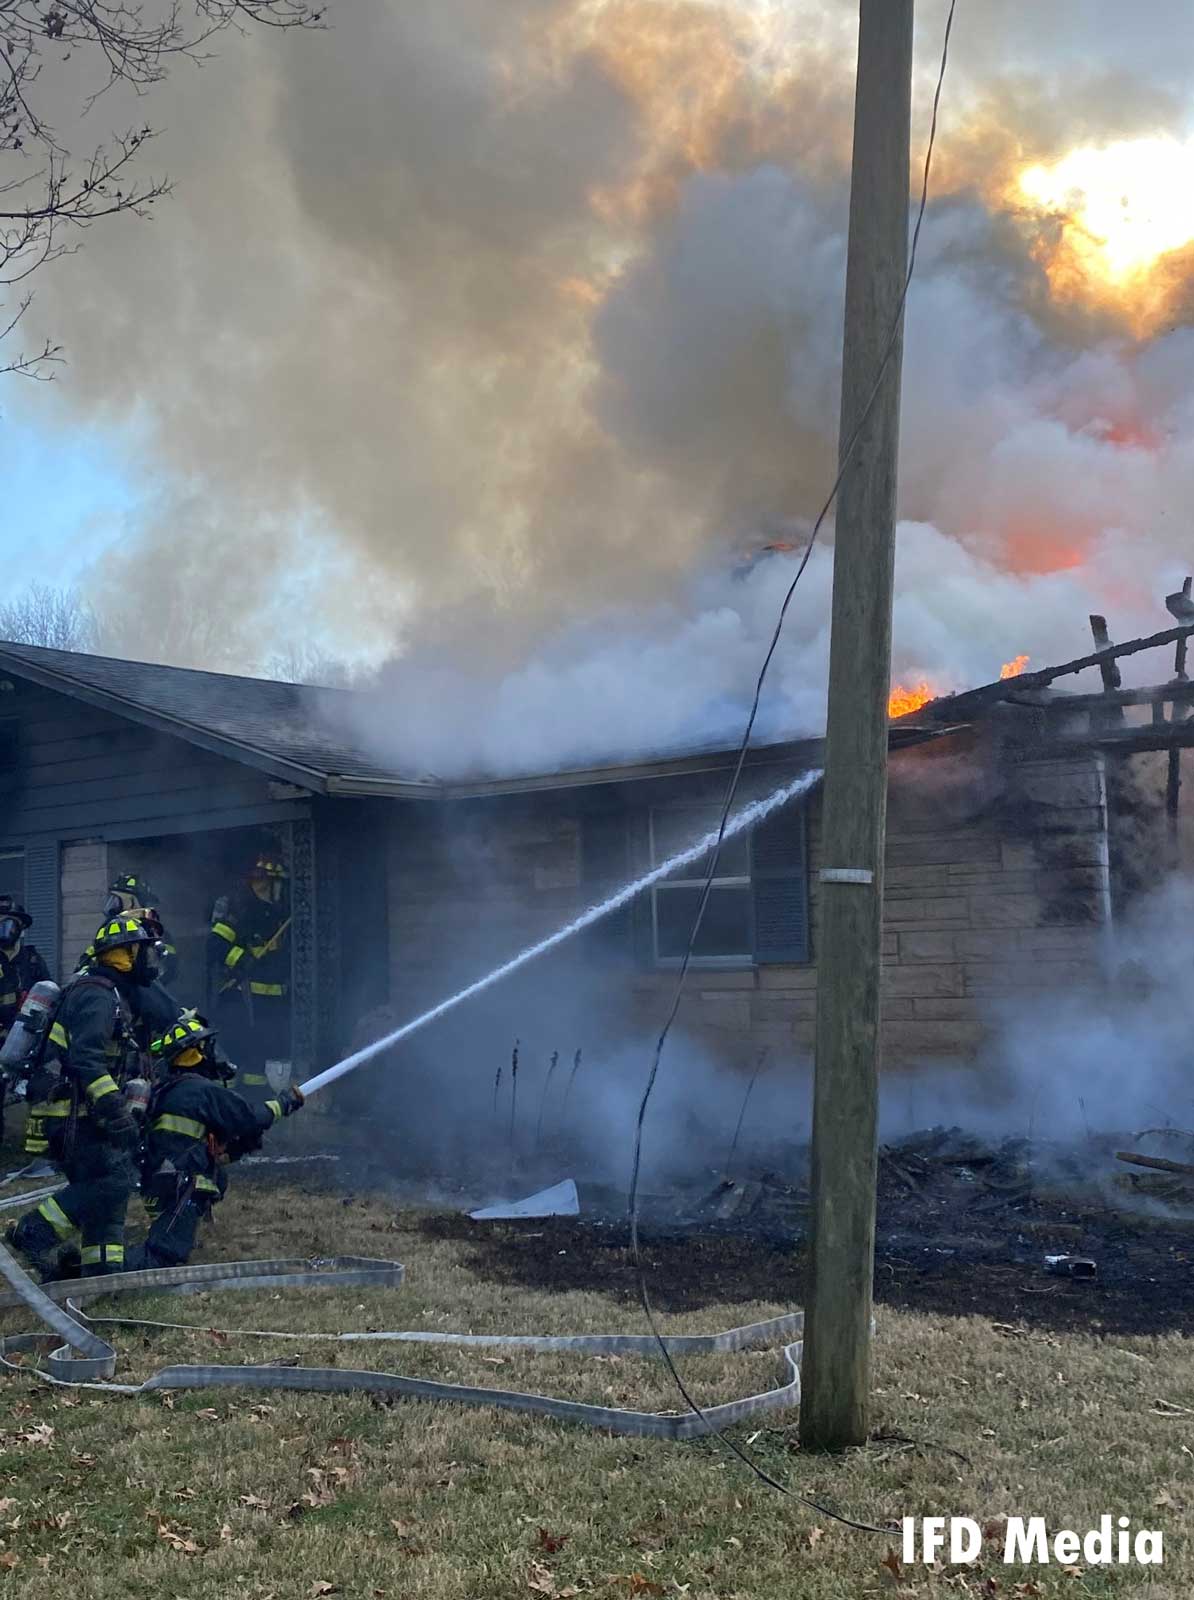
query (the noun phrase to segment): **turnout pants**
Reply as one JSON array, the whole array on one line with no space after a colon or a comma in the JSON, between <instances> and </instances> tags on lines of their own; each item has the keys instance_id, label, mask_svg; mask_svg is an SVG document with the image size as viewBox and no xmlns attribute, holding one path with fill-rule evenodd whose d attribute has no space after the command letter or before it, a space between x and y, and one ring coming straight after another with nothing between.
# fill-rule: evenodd
<instances>
[{"instance_id":1,"label":"turnout pants","mask_svg":"<svg viewBox=\"0 0 1194 1600\"><path fill-rule=\"evenodd\" d=\"M186 1264L195 1247L200 1223L211 1216L212 1207L222 1196L224 1185L204 1175L186 1177L177 1173L154 1176L143 1188L143 1201L152 1223L145 1243L129 1252L126 1270L136 1271Z\"/></svg>"},{"instance_id":2,"label":"turnout pants","mask_svg":"<svg viewBox=\"0 0 1194 1600\"><path fill-rule=\"evenodd\" d=\"M124 1226L128 1202L136 1181L131 1157L102 1140L92 1129L81 1122L76 1132L76 1149L62 1167L68 1185L19 1219L11 1241L47 1277L57 1275L59 1250L79 1244L83 1276L96 1276L125 1270Z\"/></svg>"},{"instance_id":3,"label":"turnout pants","mask_svg":"<svg viewBox=\"0 0 1194 1600\"><path fill-rule=\"evenodd\" d=\"M249 1004L240 992L229 992L219 998L216 1022L224 1048L238 1070L233 1088L256 1106L264 1104L274 1093L266 1074L266 1062L271 1059L288 1060L291 1052L290 1003L286 996L253 995Z\"/></svg>"}]
</instances>

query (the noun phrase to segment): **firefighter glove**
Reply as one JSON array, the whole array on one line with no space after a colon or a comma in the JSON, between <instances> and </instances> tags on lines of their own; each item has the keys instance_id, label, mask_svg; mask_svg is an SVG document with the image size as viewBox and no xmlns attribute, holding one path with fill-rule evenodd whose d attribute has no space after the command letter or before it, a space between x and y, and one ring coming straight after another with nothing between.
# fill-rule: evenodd
<instances>
[{"instance_id":1,"label":"firefighter glove","mask_svg":"<svg viewBox=\"0 0 1194 1600\"><path fill-rule=\"evenodd\" d=\"M99 1129L108 1142L120 1149L132 1151L136 1147L140 1136L139 1125L124 1095L116 1096L106 1096L95 1104L93 1111Z\"/></svg>"},{"instance_id":2,"label":"firefighter glove","mask_svg":"<svg viewBox=\"0 0 1194 1600\"><path fill-rule=\"evenodd\" d=\"M288 1117L302 1107L305 1102L305 1098L300 1089L292 1084L281 1092L278 1097L284 1117Z\"/></svg>"}]
</instances>

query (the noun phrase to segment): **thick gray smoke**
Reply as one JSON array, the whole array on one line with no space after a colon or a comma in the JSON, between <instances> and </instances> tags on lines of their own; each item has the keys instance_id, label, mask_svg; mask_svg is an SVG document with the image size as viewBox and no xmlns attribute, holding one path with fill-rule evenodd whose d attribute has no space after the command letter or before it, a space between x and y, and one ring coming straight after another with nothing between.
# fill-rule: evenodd
<instances>
[{"instance_id":1,"label":"thick gray smoke","mask_svg":"<svg viewBox=\"0 0 1194 1600\"><path fill-rule=\"evenodd\" d=\"M88 581L117 651L244 669L311 640L364 661L394 658L361 730L392 762L421 771L548 766L718 738L737 726L792 558L778 554L735 576L744 557L769 542L799 542L833 472L853 60L853 4L683 0L364 0L340 8L327 35L224 41L222 60L174 77L155 102L166 135L149 153L178 183L152 228L128 220L90 235L86 252L45 274L35 316L70 352L63 401L134 441L142 502ZM1194 485L1192 341L1176 291L1172 316L1141 329L1117 305L1054 293L1041 265L1060 224L1022 213L1010 183L1021 165L1087 141L1182 129L1193 46L1182 7L970 2L959 17L920 275L908 311L896 676L946 689L989 677L1020 652L1041 664L1083 647L1086 611L1106 609L1119 636L1158 620L1160 597L1188 567L1186 512ZM830 544L812 563L765 711L769 731L814 732L821 725ZM945 8L936 0L918 18L917 137L923 139Z\"/></svg>"},{"instance_id":2,"label":"thick gray smoke","mask_svg":"<svg viewBox=\"0 0 1194 1600\"><path fill-rule=\"evenodd\" d=\"M362 1071L355 1089L372 1108L418 1104L425 1109L415 1125L403 1120L403 1160L408 1170L440 1178L456 1176L483 1193L514 1193L521 1174L572 1171L583 1181L625 1190L651 1038L627 1016L611 1009L610 991L576 953L564 951L549 967L493 992L479 1006ZM974 1065L946 1062L888 1071L881 1083L880 1132L885 1141L937 1124L962 1126L988 1139L1027 1138L1047 1144L1132 1135L1145 1129L1194 1127L1194 1089L1190 1081L1189 950L1181 934L1194 916L1194 880L1175 879L1140 903L1103 946L1098 993L1024 990L1014 1001L991 1002L986 1052ZM727 1172L740 1178L768 1170L799 1177L811 1126L811 1063L803 1054L777 1051L732 1073L710 1042L679 1028L651 1103L644 1141L644 1181L648 1195L678 1184L708 1187ZM520 1041L517 1115L512 1123L510 1053L515 1037ZM732 1162L731 1141L754 1065L760 1065ZM580 1046L583 1064L571 1085L573 1053ZM553 1049L561 1056L548 1088L547 1076Z\"/></svg>"}]
</instances>

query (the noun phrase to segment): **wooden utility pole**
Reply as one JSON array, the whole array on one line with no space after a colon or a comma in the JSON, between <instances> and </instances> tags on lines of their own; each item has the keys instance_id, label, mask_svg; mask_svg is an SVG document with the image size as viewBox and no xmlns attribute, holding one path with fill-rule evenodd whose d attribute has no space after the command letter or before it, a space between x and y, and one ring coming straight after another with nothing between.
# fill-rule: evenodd
<instances>
[{"instance_id":1,"label":"wooden utility pole","mask_svg":"<svg viewBox=\"0 0 1194 1600\"><path fill-rule=\"evenodd\" d=\"M876 1187L880 972L895 522L902 336L897 334L878 395L845 467L837 501L823 826L812 1173L813 1219L811 1291L806 1318L800 1432L804 1447L834 1449L865 1442L868 1426ZM839 443L843 459L872 394L900 307L907 269L913 0L860 0L860 11Z\"/></svg>"}]
</instances>

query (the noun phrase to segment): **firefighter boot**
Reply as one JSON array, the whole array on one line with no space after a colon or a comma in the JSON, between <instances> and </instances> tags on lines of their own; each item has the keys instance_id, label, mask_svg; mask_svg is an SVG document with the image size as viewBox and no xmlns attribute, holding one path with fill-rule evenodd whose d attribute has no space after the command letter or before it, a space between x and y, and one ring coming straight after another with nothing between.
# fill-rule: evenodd
<instances>
[{"instance_id":1,"label":"firefighter boot","mask_svg":"<svg viewBox=\"0 0 1194 1600\"><path fill-rule=\"evenodd\" d=\"M56 1255L61 1239L49 1222L37 1210L26 1214L15 1223L10 1225L4 1242L24 1259L42 1281L48 1281L58 1277Z\"/></svg>"}]
</instances>

